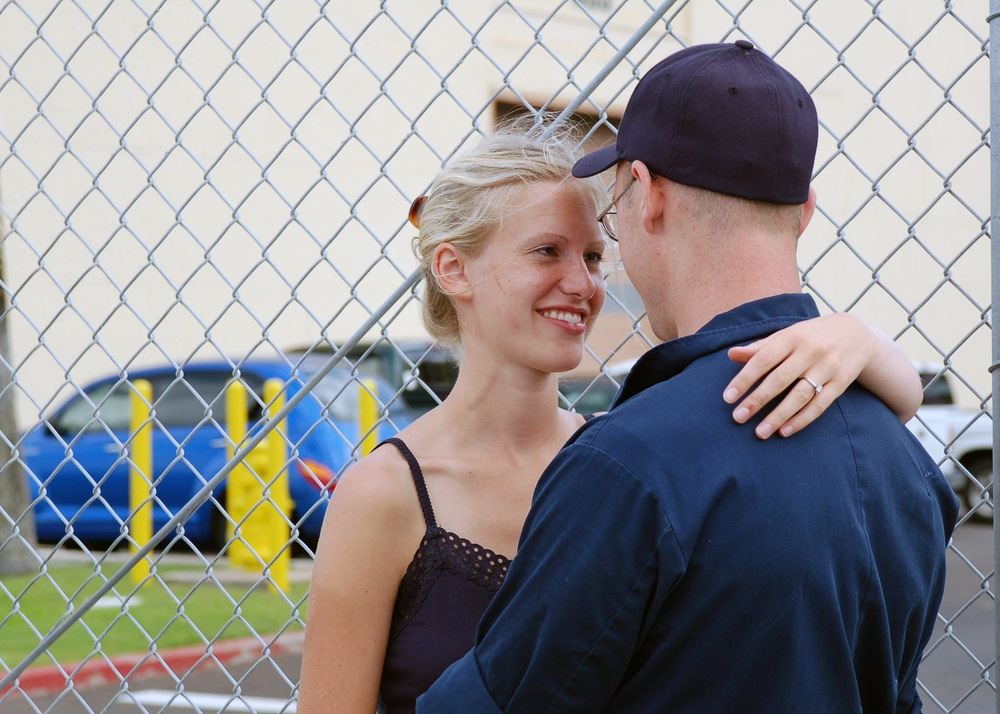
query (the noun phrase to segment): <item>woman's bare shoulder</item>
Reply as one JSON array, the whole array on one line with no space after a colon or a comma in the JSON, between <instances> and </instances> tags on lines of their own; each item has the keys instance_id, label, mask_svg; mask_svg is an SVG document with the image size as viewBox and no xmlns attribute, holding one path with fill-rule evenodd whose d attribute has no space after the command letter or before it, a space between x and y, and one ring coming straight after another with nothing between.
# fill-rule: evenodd
<instances>
[{"instance_id":1,"label":"woman's bare shoulder","mask_svg":"<svg viewBox=\"0 0 1000 714\"><path fill-rule=\"evenodd\" d=\"M407 462L400 451L390 444L385 444L350 467L338 481L331 498L330 507L336 510L342 508L363 509L370 514L380 513L387 517L397 516L412 509L417 505L412 475Z\"/></svg>"},{"instance_id":2,"label":"woman's bare shoulder","mask_svg":"<svg viewBox=\"0 0 1000 714\"><path fill-rule=\"evenodd\" d=\"M367 573L366 577L372 578L372 565L377 562L390 585L398 582L426 529L416 490L407 463L398 450L385 444L349 468L337 483L331 495L320 536L313 582L336 585L335 581L348 573Z\"/></svg>"}]
</instances>

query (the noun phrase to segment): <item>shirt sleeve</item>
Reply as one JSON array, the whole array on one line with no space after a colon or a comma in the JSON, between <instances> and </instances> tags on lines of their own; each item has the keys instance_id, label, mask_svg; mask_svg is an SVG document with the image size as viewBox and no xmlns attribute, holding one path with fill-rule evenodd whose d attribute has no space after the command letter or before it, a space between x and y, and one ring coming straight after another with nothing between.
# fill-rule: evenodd
<instances>
[{"instance_id":1,"label":"shirt sleeve","mask_svg":"<svg viewBox=\"0 0 1000 714\"><path fill-rule=\"evenodd\" d=\"M592 446L576 443L565 448L541 477L517 552L499 592L481 620L474 649L450 668L418 702L418 712L601 712L627 676L629 665L655 611L683 570L683 559L663 509L643 482L608 454Z\"/></svg>"}]
</instances>

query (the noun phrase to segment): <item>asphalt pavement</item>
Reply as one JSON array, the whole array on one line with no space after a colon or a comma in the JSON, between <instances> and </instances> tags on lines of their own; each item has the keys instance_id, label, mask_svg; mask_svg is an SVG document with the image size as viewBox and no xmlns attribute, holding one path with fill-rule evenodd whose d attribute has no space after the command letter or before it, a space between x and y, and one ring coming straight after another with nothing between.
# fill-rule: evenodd
<instances>
[{"instance_id":1,"label":"asphalt pavement","mask_svg":"<svg viewBox=\"0 0 1000 714\"><path fill-rule=\"evenodd\" d=\"M957 529L947 559L948 579L938 621L919 671L919 680L927 689L921 691L925 713L950 712L957 714L997 714L996 694L988 683L997 681L996 667L985 669L994 660L995 644L995 602L996 588L988 578L994 571L993 531L990 525L967 523Z\"/></svg>"}]
</instances>

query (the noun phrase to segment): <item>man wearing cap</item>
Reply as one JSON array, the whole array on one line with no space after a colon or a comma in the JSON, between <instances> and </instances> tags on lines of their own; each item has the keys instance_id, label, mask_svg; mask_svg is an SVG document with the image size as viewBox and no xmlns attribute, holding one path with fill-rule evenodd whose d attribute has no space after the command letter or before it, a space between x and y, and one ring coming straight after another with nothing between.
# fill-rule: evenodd
<instances>
[{"instance_id":1,"label":"man wearing cap","mask_svg":"<svg viewBox=\"0 0 1000 714\"><path fill-rule=\"evenodd\" d=\"M916 688L917 664L931 632L944 587L945 549L955 523L958 503L933 461L885 406L863 388L852 387L809 428L786 439L760 439L737 425L720 395L737 370L726 351L818 314L814 301L801 292L794 248L816 205L810 182L818 135L816 110L807 91L790 74L746 42L688 47L658 64L640 80L623 116L616 144L583 157L573 172L583 177L616 167L615 200L622 258L662 345L652 348L629 373L610 413L586 423L543 474L506 580L481 622L475 647L418 700L418 712L749 712L909 714L923 710ZM823 386L806 375L795 388L812 396Z\"/></svg>"}]
</instances>

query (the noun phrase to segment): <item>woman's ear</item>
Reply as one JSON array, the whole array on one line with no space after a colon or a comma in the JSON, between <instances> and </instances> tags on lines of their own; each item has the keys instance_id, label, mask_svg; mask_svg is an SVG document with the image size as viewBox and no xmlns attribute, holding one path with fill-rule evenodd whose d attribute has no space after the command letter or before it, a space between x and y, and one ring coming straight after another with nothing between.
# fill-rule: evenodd
<instances>
[{"instance_id":1,"label":"woman's ear","mask_svg":"<svg viewBox=\"0 0 1000 714\"><path fill-rule=\"evenodd\" d=\"M465 272L465 256L452 244L448 242L443 242L436 247L433 254L431 267L433 275L442 291L455 298L460 298L468 293L469 280Z\"/></svg>"}]
</instances>

